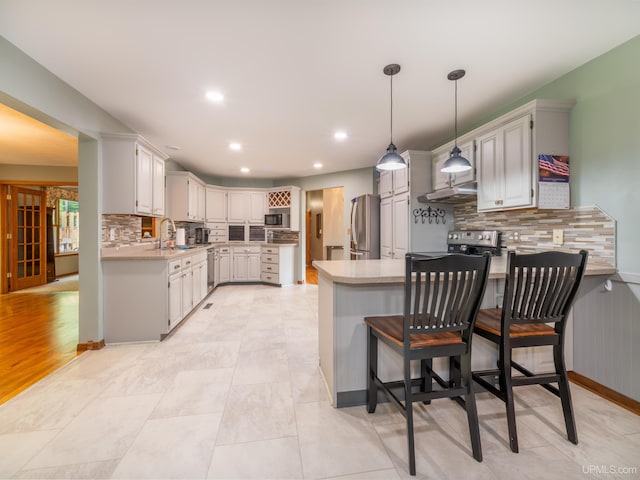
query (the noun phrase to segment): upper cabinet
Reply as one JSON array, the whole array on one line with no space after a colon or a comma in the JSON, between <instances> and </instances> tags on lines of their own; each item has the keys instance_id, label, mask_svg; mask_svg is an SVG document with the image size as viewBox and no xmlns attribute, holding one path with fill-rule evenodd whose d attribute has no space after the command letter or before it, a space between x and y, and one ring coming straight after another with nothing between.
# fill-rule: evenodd
<instances>
[{"instance_id":1,"label":"upper cabinet","mask_svg":"<svg viewBox=\"0 0 640 480\"><path fill-rule=\"evenodd\" d=\"M395 170L380 171L379 184L379 194L381 198L386 198L396 194L405 193L410 190L411 160L411 152L418 152L416 151L406 151L401 154L407 164L407 167Z\"/></svg>"},{"instance_id":2,"label":"upper cabinet","mask_svg":"<svg viewBox=\"0 0 640 480\"><path fill-rule=\"evenodd\" d=\"M103 169L103 214L131 214L149 216L163 216L165 199L165 167L164 163L168 156L155 148L141 136L134 134L122 134L118 135L102 134Z\"/></svg>"},{"instance_id":3,"label":"upper cabinet","mask_svg":"<svg viewBox=\"0 0 640 480\"><path fill-rule=\"evenodd\" d=\"M205 210L207 222L226 222L228 210L227 203L227 191L222 189L217 188L210 186L206 186L206 206Z\"/></svg>"},{"instance_id":4,"label":"upper cabinet","mask_svg":"<svg viewBox=\"0 0 640 480\"><path fill-rule=\"evenodd\" d=\"M458 147L461 151L461 155L469 161L473 168L464 172L454 173L447 173L440 171L444 163L450 156L450 152L454 147L454 141L434 150L433 154L432 173L433 191L474 182L476 179L476 170L474 140L468 140L464 142L458 142Z\"/></svg>"},{"instance_id":5,"label":"upper cabinet","mask_svg":"<svg viewBox=\"0 0 640 480\"><path fill-rule=\"evenodd\" d=\"M262 191L228 190L228 223L235 223L264 224L264 215L266 211L266 193Z\"/></svg>"},{"instance_id":6,"label":"upper cabinet","mask_svg":"<svg viewBox=\"0 0 640 480\"><path fill-rule=\"evenodd\" d=\"M203 182L190 172L178 171L166 172L167 208L167 215L175 221L205 222L206 185Z\"/></svg>"},{"instance_id":7,"label":"upper cabinet","mask_svg":"<svg viewBox=\"0 0 640 480\"><path fill-rule=\"evenodd\" d=\"M293 186L284 186L275 188L267 192L267 208L276 212L282 212L289 213L290 217L290 230L295 231L300 231L300 188Z\"/></svg>"},{"instance_id":8,"label":"upper cabinet","mask_svg":"<svg viewBox=\"0 0 640 480\"><path fill-rule=\"evenodd\" d=\"M503 210L536 207L538 203L538 156L542 154L569 155L569 115L574 101L534 100L478 129L476 137L476 151L478 194L478 211Z\"/></svg>"}]
</instances>

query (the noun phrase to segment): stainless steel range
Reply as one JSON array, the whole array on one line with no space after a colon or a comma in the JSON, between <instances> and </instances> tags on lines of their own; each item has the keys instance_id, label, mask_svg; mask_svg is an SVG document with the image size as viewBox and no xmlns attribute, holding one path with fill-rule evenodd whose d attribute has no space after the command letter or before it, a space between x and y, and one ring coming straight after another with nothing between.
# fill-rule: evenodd
<instances>
[{"instance_id":1,"label":"stainless steel range","mask_svg":"<svg viewBox=\"0 0 640 480\"><path fill-rule=\"evenodd\" d=\"M500 238L500 232L493 230L462 230L458 231L454 230L449 232L447 240L447 249L449 254L450 253L481 254L486 251L490 252L492 255L497 256L501 255Z\"/></svg>"}]
</instances>

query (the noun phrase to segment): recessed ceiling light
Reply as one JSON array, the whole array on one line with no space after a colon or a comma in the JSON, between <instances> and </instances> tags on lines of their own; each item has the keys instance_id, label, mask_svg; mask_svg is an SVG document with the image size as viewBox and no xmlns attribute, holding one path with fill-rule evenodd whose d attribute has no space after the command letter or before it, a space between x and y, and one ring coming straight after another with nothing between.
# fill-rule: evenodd
<instances>
[{"instance_id":1,"label":"recessed ceiling light","mask_svg":"<svg viewBox=\"0 0 640 480\"><path fill-rule=\"evenodd\" d=\"M334 138L339 141L345 140L347 137L347 133L343 131L338 131L334 133Z\"/></svg>"},{"instance_id":2,"label":"recessed ceiling light","mask_svg":"<svg viewBox=\"0 0 640 480\"><path fill-rule=\"evenodd\" d=\"M221 92L217 91L207 91L206 96L207 99L213 102L219 103L223 101L224 100L224 96Z\"/></svg>"},{"instance_id":3,"label":"recessed ceiling light","mask_svg":"<svg viewBox=\"0 0 640 480\"><path fill-rule=\"evenodd\" d=\"M171 145L165 145L165 148L176 151L180 150L180 148L179 146Z\"/></svg>"},{"instance_id":4,"label":"recessed ceiling light","mask_svg":"<svg viewBox=\"0 0 640 480\"><path fill-rule=\"evenodd\" d=\"M319 169L323 167L323 164L319 162L317 162L313 164L313 167L317 169Z\"/></svg>"},{"instance_id":5,"label":"recessed ceiling light","mask_svg":"<svg viewBox=\"0 0 640 480\"><path fill-rule=\"evenodd\" d=\"M250 171L250 169L246 167L243 167L239 170L243 173L249 173Z\"/></svg>"},{"instance_id":6,"label":"recessed ceiling light","mask_svg":"<svg viewBox=\"0 0 640 480\"><path fill-rule=\"evenodd\" d=\"M233 143L233 142L229 144L229 148L232 150L237 151L241 150L242 147L240 143Z\"/></svg>"}]
</instances>

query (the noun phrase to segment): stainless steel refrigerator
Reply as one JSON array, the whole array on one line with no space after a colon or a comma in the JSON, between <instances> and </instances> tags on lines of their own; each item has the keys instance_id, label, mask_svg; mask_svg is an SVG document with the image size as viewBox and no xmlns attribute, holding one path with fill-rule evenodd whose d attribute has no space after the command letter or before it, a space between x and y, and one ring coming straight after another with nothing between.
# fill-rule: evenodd
<instances>
[{"instance_id":1,"label":"stainless steel refrigerator","mask_svg":"<svg viewBox=\"0 0 640 480\"><path fill-rule=\"evenodd\" d=\"M351 199L351 211L350 215L351 229L351 249L350 254L352 260L380 259L380 197L377 195L365 194Z\"/></svg>"}]
</instances>

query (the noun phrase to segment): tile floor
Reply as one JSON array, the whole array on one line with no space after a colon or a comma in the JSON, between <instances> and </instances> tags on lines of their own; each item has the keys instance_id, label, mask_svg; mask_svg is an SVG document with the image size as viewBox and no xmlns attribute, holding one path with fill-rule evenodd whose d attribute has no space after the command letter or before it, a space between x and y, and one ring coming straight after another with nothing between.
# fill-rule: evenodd
<instances>
[{"instance_id":1,"label":"tile floor","mask_svg":"<svg viewBox=\"0 0 640 480\"><path fill-rule=\"evenodd\" d=\"M206 310L201 307L173 336L161 343L109 346L99 351L88 352L0 407L0 478L66 478L313 479L407 479L405 419L387 403L370 416L363 407L332 409L317 369L317 286L305 285L281 289L264 286L229 286L218 289L206 300L213 305ZM580 388L572 386L580 443L577 447L565 440L559 400L539 387L523 387L516 392L521 453L513 455L508 448L505 416L501 402L485 393L478 396L484 463L472 459L465 414L454 402L445 399L416 408L417 478L441 479L640 478L640 418Z\"/></svg>"}]
</instances>

